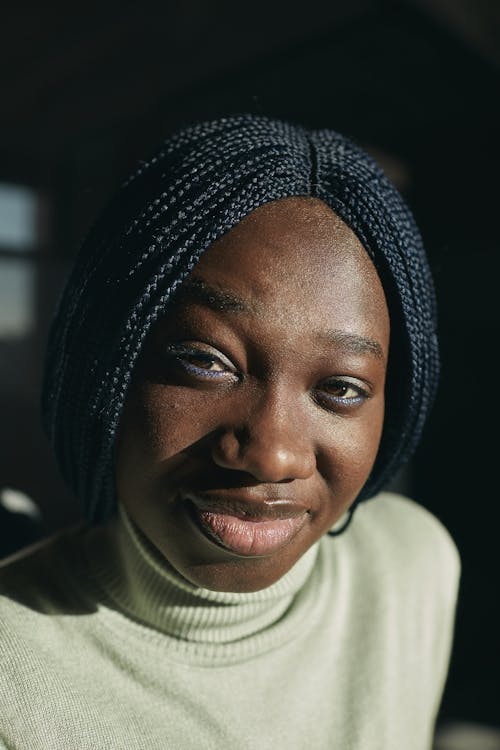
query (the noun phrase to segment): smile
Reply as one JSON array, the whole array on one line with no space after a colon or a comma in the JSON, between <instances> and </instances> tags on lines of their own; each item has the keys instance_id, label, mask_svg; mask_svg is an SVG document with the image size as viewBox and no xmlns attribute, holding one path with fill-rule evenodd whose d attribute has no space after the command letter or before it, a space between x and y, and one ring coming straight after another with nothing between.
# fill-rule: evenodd
<instances>
[{"instance_id":1,"label":"smile","mask_svg":"<svg viewBox=\"0 0 500 750\"><path fill-rule=\"evenodd\" d=\"M271 555L289 543L307 521L308 513L306 509L289 502L275 502L262 504L213 500L206 500L191 495L188 499L192 520L205 537L215 544L238 555L251 557Z\"/></svg>"}]
</instances>

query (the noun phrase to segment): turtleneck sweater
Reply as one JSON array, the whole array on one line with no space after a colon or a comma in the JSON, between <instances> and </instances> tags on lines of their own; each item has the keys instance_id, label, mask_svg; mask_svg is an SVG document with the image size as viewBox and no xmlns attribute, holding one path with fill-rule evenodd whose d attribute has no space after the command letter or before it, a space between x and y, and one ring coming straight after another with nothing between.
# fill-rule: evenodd
<instances>
[{"instance_id":1,"label":"turtleneck sweater","mask_svg":"<svg viewBox=\"0 0 500 750\"><path fill-rule=\"evenodd\" d=\"M273 748L327 750L429 750L449 661L459 569L457 552L447 532L430 513L406 498L386 493L362 505L351 527L342 537L325 537L310 549L283 578L264 590L243 594L200 589L181 577L140 533L123 510L106 526L71 529L9 560L0 571L0 748L15 750L122 750L265 750Z\"/></svg>"}]
</instances>

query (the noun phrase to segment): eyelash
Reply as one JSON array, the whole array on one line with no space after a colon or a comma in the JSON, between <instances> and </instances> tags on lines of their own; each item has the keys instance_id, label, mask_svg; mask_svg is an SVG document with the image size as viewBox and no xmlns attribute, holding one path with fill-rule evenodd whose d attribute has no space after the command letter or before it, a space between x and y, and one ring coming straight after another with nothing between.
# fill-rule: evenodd
<instances>
[{"instance_id":1,"label":"eyelash","mask_svg":"<svg viewBox=\"0 0 500 750\"><path fill-rule=\"evenodd\" d=\"M340 379L332 379L321 384L324 386L333 386L336 388L347 391L354 391L357 395L346 398L345 396L335 396L322 389L320 398L339 404L346 404L353 405L358 404L367 399L369 395L368 391L362 388L358 385L346 380Z\"/></svg>"},{"instance_id":2,"label":"eyelash","mask_svg":"<svg viewBox=\"0 0 500 750\"><path fill-rule=\"evenodd\" d=\"M214 379L226 377L229 371L237 378L237 372L229 367L229 360L227 366L221 357L204 350L184 345L169 345L167 348L167 356L171 357L178 364L187 372L197 377ZM202 367L198 367L188 360L189 356L194 359L203 360L207 363L217 362L227 369L221 370L211 371Z\"/></svg>"},{"instance_id":3,"label":"eyelash","mask_svg":"<svg viewBox=\"0 0 500 750\"><path fill-rule=\"evenodd\" d=\"M181 366L184 371L197 378L214 380L226 378L229 373L234 379L241 380L236 370L232 368L228 360L217 355L205 350L181 344L173 344L166 347L167 356ZM316 393L315 398L322 406L324 402L347 406L355 406L369 398L369 392L356 383L340 378L333 378L322 382L323 389ZM208 364L219 363L222 369L218 370L209 370L203 367L199 367L188 361L189 357L204 361ZM354 391L357 395L349 397L332 395L325 389L329 387L348 391Z\"/></svg>"}]
</instances>

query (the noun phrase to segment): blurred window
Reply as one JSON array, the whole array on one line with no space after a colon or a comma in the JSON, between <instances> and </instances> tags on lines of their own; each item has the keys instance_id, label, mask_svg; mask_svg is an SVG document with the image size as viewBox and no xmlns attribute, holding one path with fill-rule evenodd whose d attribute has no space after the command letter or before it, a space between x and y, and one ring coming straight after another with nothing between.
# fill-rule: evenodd
<instances>
[{"instance_id":1,"label":"blurred window","mask_svg":"<svg viewBox=\"0 0 500 750\"><path fill-rule=\"evenodd\" d=\"M34 294L34 270L31 263L19 262L9 258L3 258L0 252L0 339L13 338L23 338L32 333L34 318Z\"/></svg>"},{"instance_id":2,"label":"blurred window","mask_svg":"<svg viewBox=\"0 0 500 750\"><path fill-rule=\"evenodd\" d=\"M24 338L32 333L34 321L34 305L35 249L39 242L39 200L36 191L28 187L0 182L0 340Z\"/></svg>"},{"instance_id":3,"label":"blurred window","mask_svg":"<svg viewBox=\"0 0 500 750\"><path fill-rule=\"evenodd\" d=\"M35 191L27 187L0 182L0 248L21 252L33 249L37 242L38 204L37 195Z\"/></svg>"}]
</instances>

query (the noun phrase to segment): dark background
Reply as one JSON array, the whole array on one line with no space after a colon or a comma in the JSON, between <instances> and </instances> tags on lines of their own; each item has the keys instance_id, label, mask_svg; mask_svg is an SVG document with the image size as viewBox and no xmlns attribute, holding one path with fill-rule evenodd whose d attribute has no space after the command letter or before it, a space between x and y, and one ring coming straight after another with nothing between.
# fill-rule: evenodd
<instances>
[{"instance_id":1,"label":"dark background","mask_svg":"<svg viewBox=\"0 0 500 750\"><path fill-rule=\"evenodd\" d=\"M80 520L79 508L58 477L55 462L39 428L38 391L45 338L52 311L70 261L95 215L129 172L174 129L193 120L238 111L260 112L294 120L309 126L338 128L371 151L408 198L424 236L438 290L443 367L439 398L417 454L403 480L413 496L443 520L460 549L463 571L454 653L440 717L500 726L499 691L499 499L497 473L499 289L500 47L500 4L483 0L346 1L252 2L186 0L182 2L86 3L84 12L68 4L3 4L0 33L0 183L32 187L38 204L37 242L21 250L0 244L0 276L18 272L30 280L26 300L29 322L24 333L0 333L0 487L20 490L33 499L42 511L42 535ZM4 521L5 550L23 545L33 537L30 528ZM0 282L0 315L6 314L7 295Z\"/></svg>"}]
</instances>

